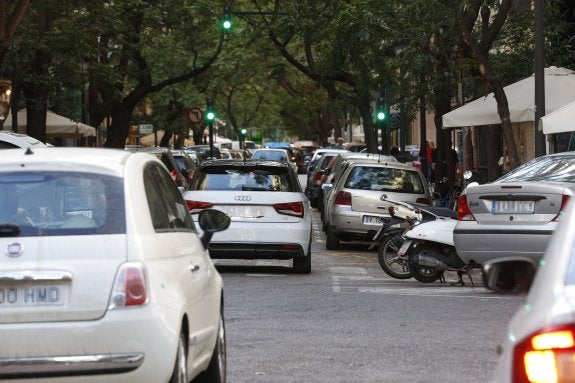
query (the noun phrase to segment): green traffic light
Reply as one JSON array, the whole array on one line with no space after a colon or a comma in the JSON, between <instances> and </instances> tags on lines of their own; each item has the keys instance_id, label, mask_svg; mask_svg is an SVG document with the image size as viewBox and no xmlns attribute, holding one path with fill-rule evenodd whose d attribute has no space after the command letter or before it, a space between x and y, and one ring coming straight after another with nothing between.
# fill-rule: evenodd
<instances>
[{"instance_id":1,"label":"green traffic light","mask_svg":"<svg viewBox=\"0 0 575 383\"><path fill-rule=\"evenodd\" d=\"M231 20L227 19L223 20L223 21L222 25L224 29L225 30L230 30L232 26L232 24Z\"/></svg>"},{"instance_id":2,"label":"green traffic light","mask_svg":"<svg viewBox=\"0 0 575 383\"><path fill-rule=\"evenodd\" d=\"M247 130L245 129L241 129L240 131L241 135L245 135L247 132Z\"/></svg>"},{"instance_id":3,"label":"green traffic light","mask_svg":"<svg viewBox=\"0 0 575 383\"><path fill-rule=\"evenodd\" d=\"M377 114L377 119L380 120L380 121L385 119L385 113L383 111L379 111Z\"/></svg>"},{"instance_id":4,"label":"green traffic light","mask_svg":"<svg viewBox=\"0 0 575 383\"><path fill-rule=\"evenodd\" d=\"M215 113L211 111L208 111L206 115L207 120L211 121L215 119Z\"/></svg>"}]
</instances>

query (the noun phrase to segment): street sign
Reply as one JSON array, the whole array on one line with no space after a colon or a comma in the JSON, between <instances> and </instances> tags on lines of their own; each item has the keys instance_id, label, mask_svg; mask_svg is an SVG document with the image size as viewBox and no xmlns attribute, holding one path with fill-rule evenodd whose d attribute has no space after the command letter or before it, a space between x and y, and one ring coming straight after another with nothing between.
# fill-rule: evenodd
<instances>
[{"instance_id":1,"label":"street sign","mask_svg":"<svg viewBox=\"0 0 575 383\"><path fill-rule=\"evenodd\" d=\"M203 110L199 107L194 106L186 110L186 116L189 122L193 123L193 124L197 125L201 124L204 118L204 114Z\"/></svg>"},{"instance_id":2,"label":"street sign","mask_svg":"<svg viewBox=\"0 0 575 383\"><path fill-rule=\"evenodd\" d=\"M139 133L142 134L149 134L153 133L153 125L151 124L139 124Z\"/></svg>"}]
</instances>

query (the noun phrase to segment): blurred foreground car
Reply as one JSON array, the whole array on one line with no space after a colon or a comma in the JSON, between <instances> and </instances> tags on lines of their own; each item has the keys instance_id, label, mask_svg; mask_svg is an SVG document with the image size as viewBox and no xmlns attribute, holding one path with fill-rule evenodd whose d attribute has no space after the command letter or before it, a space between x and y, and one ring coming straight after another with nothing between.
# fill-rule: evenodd
<instances>
[{"instance_id":1,"label":"blurred foreground car","mask_svg":"<svg viewBox=\"0 0 575 383\"><path fill-rule=\"evenodd\" d=\"M210 209L198 218L205 236L200 237L183 199L162 162L150 154L112 149L75 148L37 148L30 153L23 149L3 150L0 166L0 245L3 255L0 264L0 379L21 382L114 382L185 383L196 377L209 382L224 382L226 377L223 285L206 249L212 234L227 227L230 217Z\"/></svg>"},{"instance_id":2,"label":"blurred foreground car","mask_svg":"<svg viewBox=\"0 0 575 383\"><path fill-rule=\"evenodd\" d=\"M16 133L11 131L0 130L0 149L21 148L28 148L45 147L48 146L36 139L30 136L23 134Z\"/></svg>"},{"instance_id":3,"label":"blurred foreground car","mask_svg":"<svg viewBox=\"0 0 575 383\"><path fill-rule=\"evenodd\" d=\"M231 217L230 229L215 235L209 247L211 258L234 259L293 259L293 267L296 272L309 273L311 269L311 260L312 220L309 200L302 191L295 171L286 162L248 160L244 161L230 160L221 160L202 163L190 190L183 195L195 221L198 213L207 208L219 209Z\"/></svg>"},{"instance_id":4,"label":"blurred foreground car","mask_svg":"<svg viewBox=\"0 0 575 383\"><path fill-rule=\"evenodd\" d=\"M492 183L466 187L458 200L458 221L453 234L454 243L458 254L465 263L473 262L479 265L493 259L527 255L536 261L541 258L550 237L558 225L567 202L573 196L575 188L575 152L565 152L538 157L509 172Z\"/></svg>"},{"instance_id":5,"label":"blurred foreground car","mask_svg":"<svg viewBox=\"0 0 575 383\"><path fill-rule=\"evenodd\" d=\"M483 265L484 282L486 287L499 293L523 294L528 291L527 300L517 311L509 323L493 378L494 382L501 383L524 382L574 382L575 376L575 201L571 201L559 226L552 236L544 255L538 263L527 257L502 260L493 260Z\"/></svg>"}]
</instances>

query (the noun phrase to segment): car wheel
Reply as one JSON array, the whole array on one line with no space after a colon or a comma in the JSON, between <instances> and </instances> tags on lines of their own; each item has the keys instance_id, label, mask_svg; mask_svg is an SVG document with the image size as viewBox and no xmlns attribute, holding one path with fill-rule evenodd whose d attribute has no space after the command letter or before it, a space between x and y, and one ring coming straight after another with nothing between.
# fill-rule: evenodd
<instances>
[{"instance_id":1,"label":"car wheel","mask_svg":"<svg viewBox=\"0 0 575 383\"><path fill-rule=\"evenodd\" d=\"M296 273L305 274L309 274L311 271L311 240L310 238L310 243L308 249L307 256L303 257L301 257L293 258L293 268Z\"/></svg>"},{"instance_id":2,"label":"car wheel","mask_svg":"<svg viewBox=\"0 0 575 383\"><path fill-rule=\"evenodd\" d=\"M187 356L186 347L185 334L181 333L178 343L176 359L173 372L169 382L172 383L188 383L187 376Z\"/></svg>"},{"instance_id":3,"label":"car wheel","mask_svg":"<svg viewBox=\"0 0 575 383\"><path fill-rule=\"evenodd\" d=\"M332 228L328 227L327 229L326 236L326 249L329 250L337 250L339 249L340 243L339 239L335 233Z\"/></svg>"},{"instance_id":4,"label":"car wheel","mask_svg":"<svg viewBox=\"0 0 575 383\"><path fill-rule=\"evenodd\" d=\"M194 383L225 383L227 375L227 363L225 326L223 312L223 306L221 315L220 313L220 318L218 332L216 342L208 368L199 375L194 381Z\"/></svg>"}]
</instances>

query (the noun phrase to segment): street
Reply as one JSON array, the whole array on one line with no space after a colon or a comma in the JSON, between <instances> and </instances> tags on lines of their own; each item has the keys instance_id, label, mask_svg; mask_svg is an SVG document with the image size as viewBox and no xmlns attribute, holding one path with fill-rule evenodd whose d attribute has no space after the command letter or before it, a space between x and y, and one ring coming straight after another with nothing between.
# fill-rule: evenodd
<instances>
[{"instance_id":1,"label":"street","mask_svg":"<svg viewBox=\"0 0 575 383\"><path fill-rule=\"evenodd\" d=\"M477 287L451 285L456 279L454 275L447 276L447 283L422 284L413 279L397 280L386 275L378 265L376 252L360 245L343 244L340 251L327 251L318 211L314 209L314 242L312 246L312 271L310 275L299 275L291 271L291 261L240 261L218 260L216 264L224 279L228 362L228 381L232 383L257 382L486 382L496 363L496 348L503 338L507 322L524 298L497 295L482 288L479 271L472 276Z\"/></svg>"}]
</instances>

